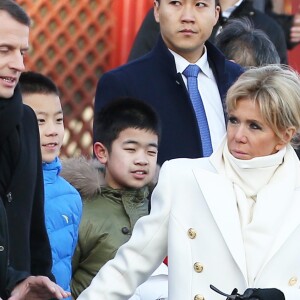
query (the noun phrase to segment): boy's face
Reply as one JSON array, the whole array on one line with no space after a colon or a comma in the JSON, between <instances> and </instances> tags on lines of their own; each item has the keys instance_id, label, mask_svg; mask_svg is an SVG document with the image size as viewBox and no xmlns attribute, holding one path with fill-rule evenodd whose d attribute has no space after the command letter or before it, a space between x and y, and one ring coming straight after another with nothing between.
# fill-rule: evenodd
<instances>
[{"instance_id":1,"label":"boy's face","mask_svg":"<svg viewBox=\"0 0 300 300\"><path fill-rule=\"evenodd\" d=\"M215 5L215 0L182 0L178 1L164 0L160 0L160 5L155 1L154 12L156 21L160 23L160 29L162 37L168 48L180 55L193 64L202 56L204 43L209 37L215 24L218 20L219 12L220 8Z\"/></svg>"},{"instance_id":2,"label":"boy's face","mask_svg":"<svg viewBox=\"0 0 300 300\"><path fill-rule=\"evenodd\" d=\"M155 174L157 159L158 138L156 134L150 131L132 128L128 128L120 132L119 136L112 144L111 150L109 153L105 147L105 149L98 147L100 143L95 143L94 149L96 155L101 163L105 164L106 168L105 178L107 185L115 189L130 188L140 188L148 184L153 178Z\"/></svg>"},{"instance_id":3,"label":"boy's face","mask_svg":"<svg viewBox=\"0 0 300 300\"><path fill-rule=\"evenodd\" d=\"M63 142L64 133L63 114L60 99L56 94L40 94L23 94L23 103L27 104L34 110L37 117L38 121L40 136L41 149L42 157L43 162L51 163L58 155Z\"/></svg>"},{"instance_id":4,"label":"boy's face","mask_svg":"<svg viewBox=\"0 0 300 300\"><path fill-rule=\"evenodd\" d=\"M0 20L1 24L0 29L0 97L5 99L10 98L13 94L21 73L25 69L24 64L24 54L29 48L28 44L29 36L29 27L20 23L12 18L6 11L0 10Z\"/></svg>"}]
</instances>

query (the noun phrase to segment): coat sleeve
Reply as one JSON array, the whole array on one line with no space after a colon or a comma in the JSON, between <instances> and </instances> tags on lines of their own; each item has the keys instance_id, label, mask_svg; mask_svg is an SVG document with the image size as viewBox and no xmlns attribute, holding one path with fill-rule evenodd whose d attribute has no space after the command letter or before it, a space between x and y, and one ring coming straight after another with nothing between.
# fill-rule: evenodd
<instances>
[{"instance_id":1,"label":"coat sleeve","mask_svg":"<svg viewBox=\"0 0 300 300\"><path fill-rule=\"evenodd\" d=\"M78 285L80 284L76 278L81 276L79 274L77 277L77 273L79 268L81 253L80 243L78 243L75 249L74 256L73 254L72 261L72 274L71 287L72 297L76 299L79 293L80 286Z\"/></svg>"},{"instance_id":2,"label":"coat sleeve","mask_svg":"<svg viewBox=\"0 0 300 300\"><path fill-rule=\"evenodd\" d=\"M12 268L13 267L8 267L7 273L6 292L8 297L17 284L25 279L31 275L26 272L18 271L17 271Z\"/></svg>"},{"instance_id":3,"label":"coat sleeve","mask_svg":"<svg viewBox=\"0 0 300 300\"><path fill-rule=\"evenodd\" d=\"M150 214L139 219L134 228L130 240L119 248L114 259L107 262L101 269L94 278L91 284L77 299L80 300L93 300L91 299L103 300L107 299L114 300L129 299L140 284L146 281L167 255L167 240L169 219L171 203L171 199L170 195L171 189L169 184L166 184L168 180L163 166L160 172L160 179L156 188L154 189L152 197L152 205Z\"/></svg>"}]
</instances>

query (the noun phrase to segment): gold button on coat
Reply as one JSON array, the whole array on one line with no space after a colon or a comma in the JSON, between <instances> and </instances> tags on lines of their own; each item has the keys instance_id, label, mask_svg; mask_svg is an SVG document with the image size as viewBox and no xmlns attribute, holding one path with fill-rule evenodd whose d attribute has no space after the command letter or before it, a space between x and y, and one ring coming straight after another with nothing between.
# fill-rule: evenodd
<instances>
[{"instance_id":1,"label":"gold button on coat","mask_svg":"<svg viewBox=\"0 0 300 300\"><path fill-rule=\"evenodd\" d=\"M289 286L294 286L297 282L298 281L297 277L294 277L290 278L288 285L289 283Z\"/></svg>"},{"instance_id":2,"label":"gold button on coat","mask_svg":"<svg viewBox=\"0 0 300 300\"><path fill-rule=\"evenodd\" d=\"M194 300L205 300L204 296L197 294L196 296L195 294Z\"/></svg>"},{"instance_id":3,"label":"gold button on coat","mask_svg":"<svg viewBox=\"0 0 300 300\"><path fill-rule=\"evenodd\" d=\"M202 265L198 262L197 261L194 265L194 269L197 273L201 273L203 270L203 265Z\"/></svg>"},{"instance_id":4,"label":"gold button on coat","mask_svg":"<svg viewBox=\"0 0 300 300\"><path fill-rule=\"evenodd\" d=\"M196 231L192 228L191 227L188 231L188 235L190 239L195 239L196 237Z\"/></svg>"}]
</instances>

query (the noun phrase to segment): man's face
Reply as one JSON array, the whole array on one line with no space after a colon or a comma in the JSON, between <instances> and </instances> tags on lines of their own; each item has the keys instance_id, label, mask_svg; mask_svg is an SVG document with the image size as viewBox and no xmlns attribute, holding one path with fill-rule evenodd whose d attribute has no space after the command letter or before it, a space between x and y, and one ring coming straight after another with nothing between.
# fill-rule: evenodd
<instances>
[{"instance_id":1,"label":"man's face","mask_svg":"<svg viewBox=\"0 0 300 300\"><path fill-rule=\"evenodd\" d=\"M25 69L24 64L24 55L29 47L29 27L26 25L20 23L11 17L6 11L0 10L0 24L1 22L0 31L0 98L10 98L13 94L21 73Z\"/></svg>"},{"instance_id":2,"label":"man's face","mask_svg":"<svg viewBox=\"0 0 300 300\"><path fill-rule=\"evenodd\" d=\"M196 62L202 55L204 42L208 39L214 26L218 20L220 7L215 6L215 0L182 0L178 1L166 0L160 0L160 4L155 2L154 12L156 21L160 23L160 29L163 39L167 46L167 47L180 55L192 63Z\"/></svg>"}]
</instances>

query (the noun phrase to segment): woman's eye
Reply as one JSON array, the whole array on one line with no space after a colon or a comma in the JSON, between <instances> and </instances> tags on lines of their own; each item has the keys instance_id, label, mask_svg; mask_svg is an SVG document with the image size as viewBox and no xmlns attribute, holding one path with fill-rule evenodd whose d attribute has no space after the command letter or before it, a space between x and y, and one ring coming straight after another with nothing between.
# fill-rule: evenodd
<instances>
[{"instance_id":1,"label":"woman's eye","mask_svg":"<svg viewBox=\"0 0 300 300\"><path fill-rule=\"evenodd\" d=\"M228 119L229 123L234 124L238 123L237 122L237 118L235 117L229 117Z\"/></svg>"},{"instance_id":2,"label":"woman's eye","mask_svg":"<svg viewBox=\"0 0 300 300\"><path fill-rule=\"evenodd\" d=\"M258 130L261 130L261 126L259 126L259 125L255 123L251 123L250 126L250 128Z\"/></svg>"}]
</instances>

